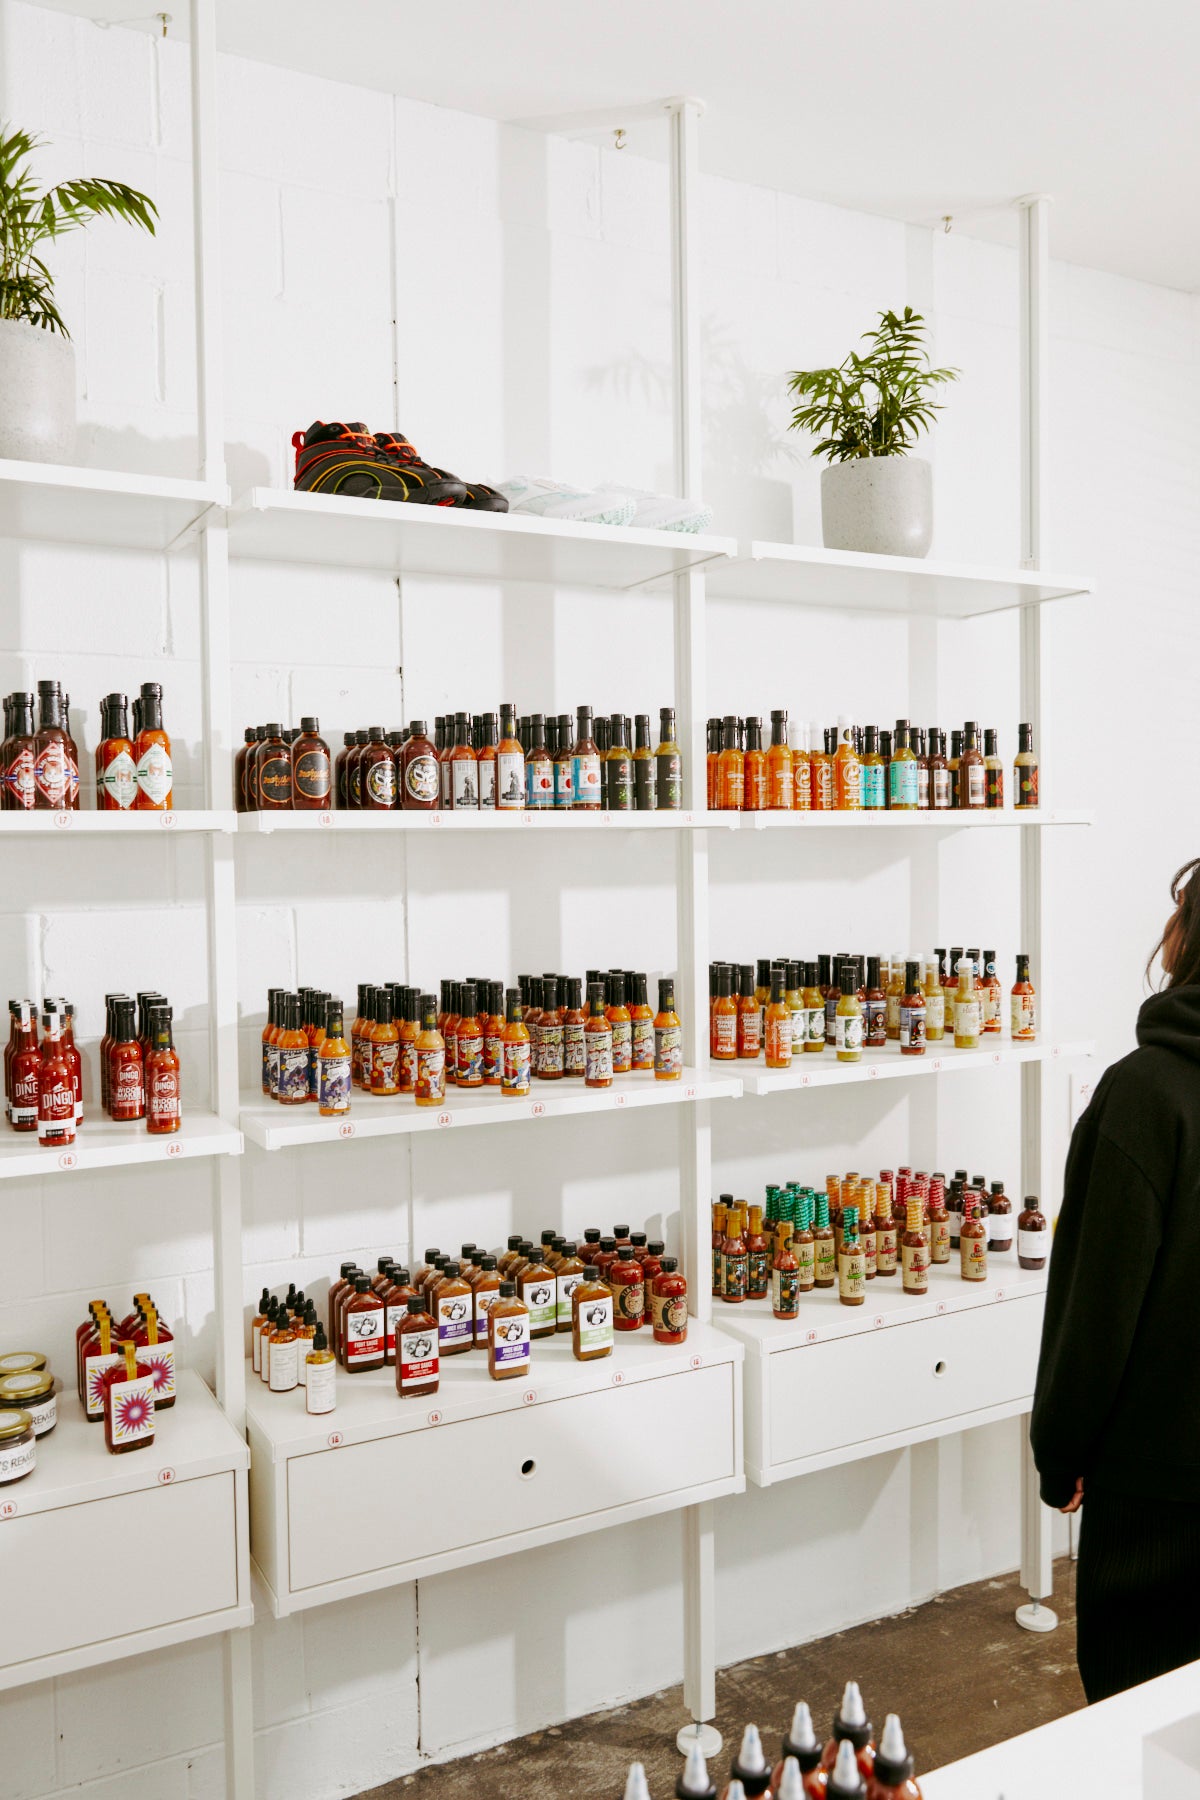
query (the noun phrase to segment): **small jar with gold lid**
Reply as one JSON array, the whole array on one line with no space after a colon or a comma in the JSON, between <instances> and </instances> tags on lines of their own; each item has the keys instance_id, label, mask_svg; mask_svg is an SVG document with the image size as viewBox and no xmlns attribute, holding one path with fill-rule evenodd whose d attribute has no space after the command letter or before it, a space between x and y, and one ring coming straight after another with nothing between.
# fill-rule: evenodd
<instances>
[{"instance_id":1,"label":"small jar with gold lid","mask_svg":"<svg viewBox=\"0 0 1200 1800\"><path fill-rule=\"evenodd\" d=\"M12 1411L24 1410L30 1415L36 1437L41 1438L53 1430L57 1422L57 1393L59 1385L48 1369L19 1374L0 1375L0 1419Z\"/></svg>"},{"instance_id":2,"label":"small jar with gold lid","mask_svg":"<svg viewBox=\"0 0 1200 1800\"><path fill-rule=\"evenodd\" d=\"M30 1351L13 1351L0 1354L0 1377L44 1371L48 1365L48 1358L43 1354Z\"/></svg>"},{"instance_id":3,"label":"small jar with gold lid","mask_svg":"<svg viewBox=\"0 0 1200 1800\"><path fill-rule=\"evenodd\" d=\"M26 1477L33 1472L36 1462L35 1436L32 1418L25 1410L0 1411L0 1486L11 1484Z\"/></svg>"}]
</instances>

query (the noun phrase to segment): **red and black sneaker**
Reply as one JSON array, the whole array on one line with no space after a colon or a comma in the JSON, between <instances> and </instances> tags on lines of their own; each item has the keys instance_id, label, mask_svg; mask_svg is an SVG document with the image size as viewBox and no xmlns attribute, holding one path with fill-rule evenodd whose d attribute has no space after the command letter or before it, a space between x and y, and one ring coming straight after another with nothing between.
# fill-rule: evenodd
<instances>
[{"instance_id":1,"label":"red and black sneaker","mask_svg":"<svg viewBox=\"0 0 1200 1800\"><path fill-rule=\"evenodd\" d=\"M296 432L291 439L296 457L294 487L299 490L384 499L401 503L415 497L399 467L380 451L363 422L316 422L304 433Z\"/></svg>"},{"instance_id":2,"label":"red and black sneaker","mask_svg":"<svg viewBox=\"0 0 1200 1800\"><path fill-rule=\"evenodd\" d=\"M408 497L411 502L445 506L467 505L468 486L447 471L434 468L421 460L414 446L404 435L396 432L376 432L373 440L379 452L399 471L410 490Z\"/></svg>"}]
</instances>

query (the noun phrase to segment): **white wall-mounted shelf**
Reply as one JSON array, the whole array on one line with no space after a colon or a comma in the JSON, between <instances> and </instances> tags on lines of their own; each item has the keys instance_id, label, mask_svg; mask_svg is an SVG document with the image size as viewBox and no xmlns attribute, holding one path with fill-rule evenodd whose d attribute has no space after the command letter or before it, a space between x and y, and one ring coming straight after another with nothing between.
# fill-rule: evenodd
<instances>
[{"instance_id":1,"label":"white wall-mounted shelf","mask_svg":"<svg viewBox=\"0 0 1200 1800\"><path fill-rule=\"evenodd\" d=\"M706 572L709 597L775 602L840 610L932 615L962 619L1002 610L1088 594L1095 588L1090 576L1059 576L1029 569L1000 569L824 549L817 546L752 541L742 548L737 560L722 562Z\"/></svg>"},{"instance_id":2,"label":"white wall-mounted shelf","mask_svg":"<svg viewBox=\"0 0 1200 1800\"><path fill-rule=\"evenodd\" d=\"M237 828L237 814L231 810L198 810L160 811L44 811L0 813L0 841L8 834L21 837L66 836L85 834L134 838L174 836L182 834L232 834Z\"/></svg>"},{"instance_id":3,"label":"white wall-mounted shelf","mask_svg":"<svg viewBox=\"0 0 1200 1800\"><path fill-rule=\"evenodd\" d=\"M741 814L742 829L769 830L826 830L902 831L927 829L947 831L968 829L1027 828L1059 826L1091 826L1094 822L1094 811L1079 809L1017 809L1009 808L989 810L922 810L910 812L881 810L804 812L768 811ZM715 813L709 818L720 819L726 815Z\"/></svg>"},{"instance_id":4,"label":"white wall-mounted shelf","mask_svg":"<svg viewBox=\"0 0 1200 1800\"><path fill-rule=\"evenodd\" d=\"M209 1112L185 1112L180 1132L169 1134L150 1134L143 1120L124 1124L104 1118L86 1118L71 1146L60 1148L38 1146L36 1133L17 1133L6 1124L0 1127L0 1178L22 1178L145 1163L166 1164L184 1158L240 1154L244 1145L240 1131Z\"/></svg>"},{"instance_id":5,"label":"white wall-mounted shelf","mask_svg":"<svg viewBox=\"0 0 1200 1800\"><path fill-rule=\"evenodd\" d=\"M667 584L674 575L734 556L737 546L732 538L548 520L521 514L502 514L256 487L238 498L229 514L231 553L244 558L384 571L394 574L628 589Z\"/></svg>"},{"instance_id":6,"label":"white wall-mounted shelf","mask_svg":"<svg viewBox=\"0 0 1200 1800\"><path fill-rule=\"evenodd\" d=\"M211 508L229 505L229 489L223 485L194 480L0 459L0 536L112 548L163 552Z\"/></svg>"},{"instance_id":7,"label":"white wall-mounted shelf","mask_svg":"<svg viewBox=\"0 0 1200 1800\"><path fill-rule=\"evenodd\" d=\"M1091 825L1095 814L1084 810L1021 810L918 812L693 811L624 813L546 809L508 812L438 811L434 812L282 811L235 814L237 832L255 836L279 832L362 831L366 833L472 831L510 832L529 828L539 831L662 831L702 829L725 831L854 829L900 831L923 829L956 830L982 828Z\"/></svg>"},{"instance_id":8,"label":"white wall-mounted shelf","mask_svg":"<svg viewBox=\"0 0 1200 1800\"><path fill-rule=\"evenodd\" d=\"M37 1466L31 1476L0 1491L0 1541L4 1570L4 1606L0 1634L0 1690L252 1622L244 1528L249 1449L196 1373L181 1372L175 1407L158 1415L152 1446L128 1455L108 1454L101 1425L88 1423L74 1393L59 1394L59 1424L37 1444ZM69 1602L47 1604L46 1573L50 1568Z\"/></svg>"},{"instance_id":9,"label":"white wall-mounted shelf","mask_svg":"<svg viewBox=\"0 0 1200 1800\"><path fill-rule=\"evenodd\" d=\"M921 1056L903 1056L896 1044L885 1050L864 1055L859 1063L839 1063L833 1050L827 1046L820 1054L801 1054L788 1069L767 1069L763 1062L740 1061L733 1064L709 1063L710 1070L730 1068L739 1074L746 1096L764 1096L786 1091L916 1077L931 1077L1091 1055L1094 1047L1089 1039L1024 1045L1002 1040L995 1045L975 1050L955 1050L951 1039L944 1045L931 1044Z\"/></svg>"},{"instance_id":10,"label":"white wall-mounted shelf","mask_svg":"<svg viewBox=\"0 0 1200 1800\"><path fill-rule=\"evenodd\" d=\"M306 1416L302 1394L272 1395L251 1375L246 1412L255 1473L251 1502L251 1550L277 1615L741 1491L740 1342L693 1319L684 1345L657 1345L648 1330L617 1335L613 1355L588 1364L575 1361L569 1333L534 1341L528 1376L501 1382L490 1379L481 1350L443 1359L437 1394L402 1401L392 1368L350 1378L339 1371L337 1411L323 1419ZM407 1492L454 1493L453 1506L397 1507L397 1483ZM355 1530L343 1529L344 1507L352 1494ZM487 1470L483 1481L463 1481L465 1469Z\"/></svg>"},{"instance_id":11,"label":"white wall-mounted shelf","mask_svg":"<svg viewBox=\"0 0 1200 1800\"><path fill-rule=\"evenodd\" d=\"M986 1282L963 1282L956 1249L949 1264L932 1267L927 1297L904 1295L900 1275L869 1281L864 1305L852 1309L841 1305L835 1288L802 1295L796 1321L775 1321L766 1302L714 1303L714 1324L745 1345L746 1474L759 1487L1027 1412L1032 1399L1047 1273L1020 1270L1015 1253L992 1256ZM880 1395L879 1406L846 1405L846 1395Z\"/></svg>"},{"instance_id":12,"label":"white wall-mounted shelf","mask_svg":"<svg viewBox=\"0 0 1200 1800\"><path fill-rule=\"evenodd\" d=\"M508 1098L494 1088L471 1092L450 1090L443 1107L417 1107L412 1098L375 1098L355 1091L349 1118L322 1118L314 1105L285 1107L250 1093L243 1096L238 1122L247 1140L271 1151L307 1144L470 1127L527 1123L547 1118L586 1114L608 1115L642 1107L679 1105L740 1095L740 1076L685 1068L679 1081L657 1081L652 1074L640 1073L616 1078L611 1089L589 1089L580 1081L533 1082L530 1096Z\"/></svg>"}]
</instances>

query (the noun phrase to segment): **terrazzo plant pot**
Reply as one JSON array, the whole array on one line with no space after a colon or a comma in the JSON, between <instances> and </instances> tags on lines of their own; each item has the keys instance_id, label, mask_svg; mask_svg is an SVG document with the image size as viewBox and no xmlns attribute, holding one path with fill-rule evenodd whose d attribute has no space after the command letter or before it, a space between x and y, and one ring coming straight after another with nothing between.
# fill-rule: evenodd
<instances>
[{"instance_id":1,"label":"terrazzo plant pot","mask_svg":"<svg viewBox=\"0 0 1200 1800\"><path fill-rule=\"evenodd\" d=\"M821 474L822 529L825 548L918 558L927 556L932 538L932 470L927 460L908 456L885 456L854 459L830 465Z\"/></svg>"},{"instance_id":2,"label":"terrazzo plant pot","mask_svg":"<svg viewBox=\"0 0 1200 1800\"><path fill-rule=\"evenodd\" d=\"M0 320L0 458L42 462L68 462L73 455L76 429L76 391L74 349L67 338L23 320Z\"/></svg>"}]
</instances>

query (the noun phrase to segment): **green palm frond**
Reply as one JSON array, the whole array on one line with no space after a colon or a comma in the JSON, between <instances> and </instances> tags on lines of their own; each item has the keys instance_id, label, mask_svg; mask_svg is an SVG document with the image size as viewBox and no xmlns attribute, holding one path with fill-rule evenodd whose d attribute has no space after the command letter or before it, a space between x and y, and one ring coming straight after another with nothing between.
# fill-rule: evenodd
<instances>
[{"instance_id":1,"label":"green palm frond","mask_svg":"<svg viewBox=\"0 0 1200 1800\"><path fill-rule=\"evenodd\" d=\"M869 347L864 355L851 351L839 367L792 373L787 387L804 402L793 410L790 429L811 432L817 440L811 453L833 462L864 456L905 455L922 431L930 429L941 404L931 396L941 386L959 377L956 368L932 368L925 346L925 320L909 306L901 313L880 311L878 326L862 335Z\"/></svg>"},{"instance_id":2,"label":"green palm frond","mask_svg":"<svg viewBox=\"0 0 1200 1800\"><path fill-rule=\"evenodd\" d=\"M26 321L64 336L70 336L53 299L53 278L47 266L36 254L36 247L103 217L123 220L155 234L158 209L148 197L123 182L86 177L65 181L46 191L38 190L25 164L42 141L27 132L0 124L0 318Z\"/></svg>"}]
</instances>

